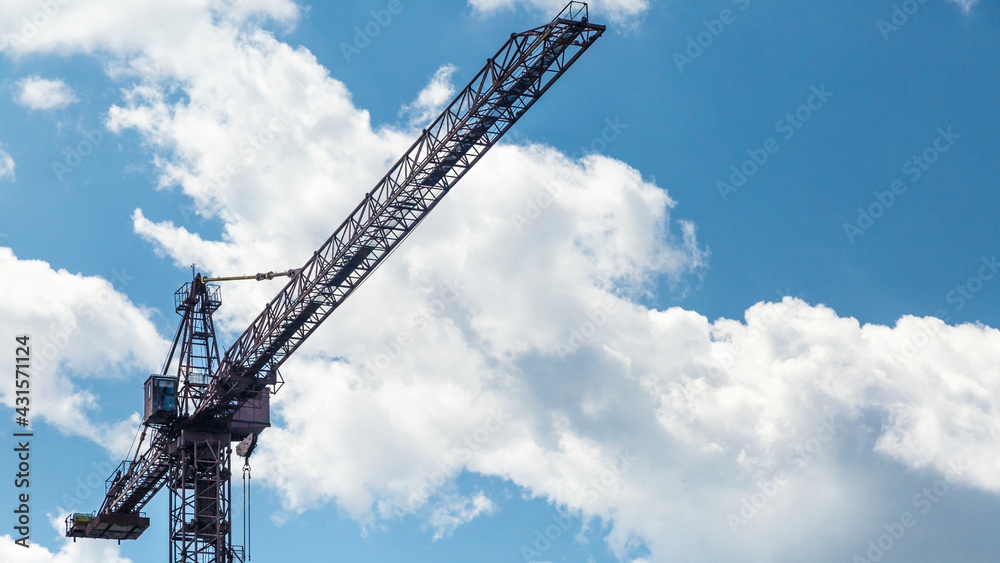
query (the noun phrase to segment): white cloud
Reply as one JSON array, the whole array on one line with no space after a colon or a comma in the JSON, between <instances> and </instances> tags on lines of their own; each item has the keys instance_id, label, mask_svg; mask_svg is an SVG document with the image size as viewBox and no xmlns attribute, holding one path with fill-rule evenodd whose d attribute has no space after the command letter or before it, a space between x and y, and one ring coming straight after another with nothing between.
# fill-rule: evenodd
<instances>
[{"instance_id":1,"label":"white cloud","mask_svg":"<svg viewBox=\"0 0 1000 563\"><path fill-rule=\"evenodd\" d=\"M979 0L949 0L949 1L957 4L961 7L964 12L969 13L974 5L978 4Z\"/></svg>"},{"instance_id":2,"label":"white cloud","mask_svg":"<svg viewBox=\"0 0 1000 563\"><path fill-rule=\"evenodd\" d=\"M166 351L166 343L157 333L149 318L150 312L135 306L106 279L71 274L65 270L53 270L47 263L36 260L19 260L9 248L0 247L0 271L5 272L5 289L0 298L0 338L13 343L16 336L29 335L31 347L31 418L36 421L43 419L66 434L87 437L104 446L115 455L124 455L139 421L135 416L115 423L98 422L92 414L101 409L101 399L87 389L89 378L117 378L127 385L141 386L144 377L140 375L126 380L125 375L152 373L158 360ZM14 406L13 386L4 386L0 392L0 401L9 408ZM126 281L127 274L119 272Z\"/></svg>"},{"instance_id":3,"label":"white cloud","mask_svg":"<svg viewBox=\"0 0 1000 563\"><path fill-rule=\"evenodd\" d=\"M18 91L16 98L17 102L31 109L44 110L64 108L77 100L74 91L61 80L55 80L45 79L38 76L30 76L17 81Z\"/></svg>"},{"instance_id":4,"label":"white cloud","mask_svg":"<svg viewBox=\"0 0 1000 563\"><path fill-rule=\"evenodd\" d=\"M661 276L680 287L706 260L691 224L674 220L668 193L622 162L596 155L576 161L544 145L496 146L389 260L284 367L287 383L274 401L277 424L263 435L256 471L281 494L289 514L334 502L366 526L416 511L442 536L494 505L486 494L458 498L449 484L461 470L505 478L568 512L608 521L608 544L622 557L640 540L651 549L649 560L802 560L880 528L889 493L907 499L906 476L946 474L959 461L956 486L1000 493L996 442L1000 336L994 328L904 317L894 326L862 325L821 306L790 299L750 306L743 321L707 318L685 309L651 310L633 300ZM205 239L160 217L133 216L136 231L180 265L196 261L212 273L246 273L299 266L411 142L414 132L372 127L366 112L352 105L350 93L303 49L294 49L239 20L203 18L197 7L183 6L195 26L170 21L160 36L142 37L131 24L109 29L92 17L71 36L41 37L35 47L89 50L100 44L129 54L115 71L136 81L110 113L109 127L136 130L153 149L162 184L179 186L206 216L219 217L225 226L221 240ZM241 330L278 288L273 283L229 287L219 321L224 330ZM727 516L783 470L792 475L739 534L730 533ZM165 15L155 5L138 2L129 15L141 21ZM92 355L109 353L95 342Z\"/></svg>"},{"instance_id":5,"label":"white cloud","mask_svg":"<svg viewBox=\"0 0 1000 563\"><path fill-rule=\"evenodd\" d=\"M134 53L138 51L156 53L158 62L164 65L163 72L172 72L171 61L175 56L182 59L194 55L189 51L202 45L199 37L201 33L254 21L271 20L290 28L298 18L300 8L291 0L256 0L245 2L217 2L213 0L182 0L166 3L149 0L140 0L124 3L114 0L93 0L76 2L58 0L43 4L31 2L0 2L0 48L18 56L30 53Z\"/></svg>"},{"instance_id":6,"label":"white cloud","mask_svg":"<svg viewBox=\"0 0 1000 563\"><path fill-rule=\"evenodd\" d=\"M645 14L649 6L648 0L593 0L588 3L590 17L595 22L605 18L614 23L628 26L633 25ZM569 3L563 0L468 0L469 4L476 10L482 13L490 13L503 9L512 9L518 5L526 5L545 15L555 16Z\"/></svg>"},{"instance_id":7,"label":"white cloud","mask_svg":"<svg viewBox=\"0 0 1000 563\"><path fill-rule=\"evenodd\" d=\"M469 499L455 496L448 497L440 506L435 508L429 518L429 522L434 530L434 541L450 536L454 530L481 515L493 514L495 507L493 502L482 493L478 492Z\"/></svg>"},{"instance_id":8,"label":"white cloud","mask_svg":"<svg viewBox=\"0 0 1000 563\"><path fill-rule=\"evenodd\" d=\"M13 542L16 538L6 535L0 536L0 560L5 562L32 563L131 563L131 560L120 556L120 547L117 543L109 541L85 541L75 542L66 538L61 538L59 550L54 552L32 541L27 549ZM59 536L64 536L64 521L66 514L56 516L50 515L49 524L55 529ZM36 536L39 531L35 530Z\"/></svg>"},{"instance_id":9,"label":"white cloud","mask_svg":"<svg viewBox=\"0 0 1000 563\"><path fill-rule=\"evenodd\" d=\"M420 92L415 100L409 104L403 106L400 111L400 115L408 115L410 127L424 127L440 114L446 103L450 102L455 94L456 90L451 81L452 76L457 69L454 65L447 64L440 67L433 76L426 87Z\"/></svg>"},{"instance_id":10,"label":"white cloud","mask_svg":"<svg viewBox=\"0 0 1000 563\"><path fill-rule=\"evenodd\" d=\"M625 164L596 155L577 162L545 146L497 146L388 264L337 312L342 321L328 325L288 364L296 379L274 401L286 424L270 430L257 466L268 481L285 492L289 511L297 511L335 500L361 523L419 509L440 520L439 478L472 461L456 443L486 424L491 406L507 402L486 366L498 358L518 358L548 351L569 337L566 317L582 323L585 310L617 290L640 291L652 276L664 274L682 284L684 274L703 265L691 224L673 225L668 214L675 202ZM206 241L193 232L135 213L136 230L179 264L197 262L212 273L249 272L298 266L410 143L414 132L371 128L366 113L353 107L344 85L328 77L307 52L293 50L262 33L248 33L242 38L221 32L203 36L213 47L200 49L179 72L192 80L186 101L170 103L161 88L147 81L129 91L123 104L110 110L111 129L134 128L164 155L175 150L184 157L159 160L164 184L177 184L196 201L205 215L216 214L226 222L222 241ZM241 330L277 287L257 284L230 288L220 318L223 328ZM394 338L402 330L423 344L411 347L372 381L364 379L358 366ZM332 364L324 360L336 340L336 355L351 358L352 364ZM426 419L421 397L448 421ZM438 299L448 299L454 321L437 309ZM248 154L240 144L250 136L260 140ZM234 100L221 103L214 90L233 92ZM203 70L205 51L219 58ZM237 174L226 172L229 162L239 166ZM426 309L435 322L423 327ZM404 370L420 377L399 379ZM293 193L275 186L296 186ZM447 458L458 464L443 468Z\"/></svg>"},{"instance_id":11,"label":"white cloud","mask_svg":"<svg viewBox=\"0 0 1000 563\"><path fill-rule=\"evenodd\" d=\"M286 371L290 382L278 397L285 425L264 435L262 475L285 492L289 508L307 509L333 498L364 522L373 503L384 517L445 501L436 495L460 468L506 478L574 513L613 521L610 545L620 551L637 536L646 540L657 562L680 553L699 560L756 560L762 545L788 556L821 553L880 526L877 515L886 507L871 497L871 488L891 479L875 468L895 459L902 473L925 467L933 475L949 475L956 463L958 485L1000 492L995 434L1000 428L992 414L1000 405L1000 332L971 325L949 327L933 319L902 318L896 327L861 325L826 308L791 299L752 306L744 323L723 319L713 322L685 310L652 311L623 301L579 353L562 362L548 343L516 355L504 371L491 371L483 365L490 357L475 342L488 339L457 324L476 325L480 315L463 318L476 297L462 292L455 306L466 313L435 315L429 327L410 317L395 322L389 310L416 297L402 294L379 310L374 301L401 292L384 274L339 318L344 325L365 335L370 352L346 355L389 365L368 378L362 365L295 360ZM745 534L732 534L726 517L782 470L792 476L760 517L735 527ZM496 432L476 440L494 403L500 403L510 418ZM907 487L894 484L882 494L909 499ZM331 330L330 341L351 342L346 329ZM839 522L836 535L824 523ZM811 552L797 547L803 537ZM533 319L544 326L544 313Z\"/></svg>"},{"instance_id":12,"label":"white cloud","mask_svg":"<svg viewBox=\"0 0 1000 563\"><path fill-rule=\"evenodd\" d=\"M14 180L15 176L15 163L12 157L0 147L0 180L7 178Z\"/></svg>"},{"instance_id":13,"label":"white cloud","mask_svg":"<svg viewBox=\"0 0 1000 563\"><path fill-rule=\"evenodd\" d=\"M964 459L971 467L962 482L995 491L993 450L970 429L990 425L992 353L1000 342L992 328L942 327L946 343L960 338L963 354L944 345L940 356L905 358L892 351L934 321L904 318L896 328L860 325L827 309L792 300L751 307L747 325L723 319L711 323L693 311L651 311L623 298L656 274L680 280L704 262L690 225L671 226L669 196L623 163L597 155L576 162L545 146L497 146L390 260L285 367L289 382L273 402L284 423L265 433L257 466L264 480L282 491L289 511L307 510L334 501L365 525L403 513L422 512L433 522L452 499L445 486L461 469L504 477L576 513L612 520L611 546L622 553L637 537L646 539L657 561L676 549L674 529L690 540L678 549L697 558L712 553L731 558L760 544L737 536L710 543L703 530L726 529L725 515L764 478L783 468L788 450L833 416L846 427L838 439L856 440L860 411L884 414L886 427L872 429L865 464L886 456L908 467L945 471L951 459ZM244 163L248 172L220 184L217 171L239 156L237 140L265 126L268 110L264 102L252 103L245 114L230 113L204 97L173 105L147 91L111 113L117 127L133 126L164 147L186 146L190 157L163 166L164 175L226 220L224 240L204 241L192 233L136 215L136 229L181 264L194 259L216 273L291 266L283 256L304 258L404 146L408 135L392 130L371 131L364 113L352 107L341 84L308 69L311 61L260 36L255 47L232 51L260 61L230 65L314 77L308 104L278 91L265 103L291 109L272 142ZM777 530L791 525L798 536L822 543L825 530L798 513L789 499L816 488L838 492L812 504L831 515L866 507L866 478L847 474L832 451L792 485L773 516L755 524L780 553L795 552ZM241 329L274 289L258 285L229 291L225 327ZM734 341L745 349L715 381L704 378L715 356L729 350ZM508 422L472 447L467 441L486 425L495 404L511 414ZM224 78L260 92L257 76L236 71ZM962 389L983 389L971 403L947 389L958 383ZM950 438L929 449L927 432ZM297 197L272 186L296 185ZM927 378L951 370L952 379ZM558 351L576 349L563 361Z\"/></svg>"}]
</instances>

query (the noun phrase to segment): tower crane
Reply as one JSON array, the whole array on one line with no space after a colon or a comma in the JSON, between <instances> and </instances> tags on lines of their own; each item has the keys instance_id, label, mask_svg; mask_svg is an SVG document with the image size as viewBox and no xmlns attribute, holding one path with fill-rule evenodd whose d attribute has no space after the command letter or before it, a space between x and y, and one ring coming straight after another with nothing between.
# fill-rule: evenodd
<instances>
[{"instance_id":1,"label":"tower crane","mask_svg":"<svg viewBox=\"0 0 1000 563\"><path fill-rule=\"evenodd\" d=\"M175 308L181 320L160 373L149 377L144 384L144 413L142 434L133 459L124 461L106 483L106 495L97 513L71 514L66 521L66 536L75 538L137 539L150 525L142 509L163 486L169 490L170 563L231 563L244 560L244 550L232 543L230 478L232 443L241 442L236 453L249 456L259 434L270 425L269 397L283 383L278 368L414 229L465 174L603 33L606 27L589 22L587 3L571 2L550 22L520 33L514 33L392 167L317 251L299 269L242 277L261 280L286 275L290 280L221 356L212 317L221 304L218 282L229 278L210 278L197 274L175 293ZM140 454L141 445L149 434L148 447Z\"/></svg>"}]
</instances>

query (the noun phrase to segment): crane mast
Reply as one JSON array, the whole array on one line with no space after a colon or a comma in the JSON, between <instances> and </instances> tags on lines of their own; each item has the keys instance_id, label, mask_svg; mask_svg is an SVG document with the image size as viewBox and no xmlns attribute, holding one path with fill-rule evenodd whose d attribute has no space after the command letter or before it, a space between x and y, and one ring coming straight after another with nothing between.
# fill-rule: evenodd
<instances>
[{"instance_id":1,"label":"crane mast","mask_svg":"<svg viewBox=\"0 0 1000 563\"><path fill-rule=\"evenodd\" d=\"M146 381L144 430L151 433L147 451L124 463L109 481L104 502L96 515L72 515L67 520L67 536L118 539L137 539L150 523L140 510L165 485L171 490L171 563L243 561L240 548L232 546L229 516L230 443L259 433L269 425L269 395L281 379L277 369L416 227L462 177L605 31L605 26L590 23L585 2L570 2L550 23L512 35L371 190L345 220L301 268L282 273L291 279L220 358L211 316L221 302L216 284L198 274L175 294L176 310L183 317L161 373Z\"/></svg>"}]
</instances>

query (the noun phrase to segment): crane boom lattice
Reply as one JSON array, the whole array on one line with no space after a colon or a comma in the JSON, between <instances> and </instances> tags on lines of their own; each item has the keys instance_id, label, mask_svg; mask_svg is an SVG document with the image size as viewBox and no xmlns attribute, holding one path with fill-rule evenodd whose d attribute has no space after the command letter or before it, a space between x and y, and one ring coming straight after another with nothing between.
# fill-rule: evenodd
<instances>
[{"instance_id":1,"label":"crane boom lattice","mask_svg":"<svg viewBox=\"0 0 1000 563\"><path fill-rule=\"evenodd\" d=\"M469 170L604 32L606 27L589 22L586 3L570 2L552 22L511 36L393 166L319 249L299 269L234 278L210 278L197 275L177 293L177 311L183 318L161 373L146 381L146 429L150 431L149 447L130 462L124 462L108 482L105 499L96 515L76 514L67 519L67 536L135 540L150 524L140 511L164 485L170 489L171 563L243 561L242 548L232 545L230 523L230 444L257 435L269 425L269 395L279 380L278 368L311 334L364 281ZM289 281L220 358L211 315L220 305L218 289L212 282L234 279L269 279L287 274Z\"/></svg>"}]
</instances>

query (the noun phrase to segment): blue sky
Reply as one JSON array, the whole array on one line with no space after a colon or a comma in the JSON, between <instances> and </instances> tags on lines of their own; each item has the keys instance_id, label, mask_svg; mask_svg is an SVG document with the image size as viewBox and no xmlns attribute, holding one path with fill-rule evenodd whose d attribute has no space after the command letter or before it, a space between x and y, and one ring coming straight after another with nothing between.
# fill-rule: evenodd
<instances>
[{"instance_id":1,"label":"blue sky","mask_svg":"<svg viewBox=\"0 0 1000 563\"><path fill-rule=\"evenodd\" d=\"M822 3L750 0L684 1L605 0L591 4L591 19L610 28L379 270L282 369L286 380L254 463L253 560L434 561L989 561L998 519L1000 370L997 155L1000 8L989 2L928 0ZM49 523L69 511L97 509L109 467L125 456L138 424L142 381L161 364L176 321L171 294L189 278L191 262L210 274L235 275L297 267L332 231L443 105L514 32L547 22L562 6L547 0L402 1L384 24L388 1L307 5L285 0L159 3L55 0L0 7L0 262L7 290L0 299L2 338L30 333L38 354L33 390L32 549L15 547L9 526L0 531L0 554L14 561L167 561L165 493L146 506L153 526L136 542L65 541ZM280 284L225 285L218 320L224 342L231 342ZM14 418L12 387L4 385L4 412ZM478 432L485 438L469 451L460 445Z\"/></svg>"}]
</instances>

